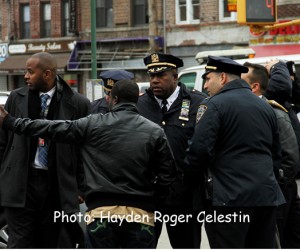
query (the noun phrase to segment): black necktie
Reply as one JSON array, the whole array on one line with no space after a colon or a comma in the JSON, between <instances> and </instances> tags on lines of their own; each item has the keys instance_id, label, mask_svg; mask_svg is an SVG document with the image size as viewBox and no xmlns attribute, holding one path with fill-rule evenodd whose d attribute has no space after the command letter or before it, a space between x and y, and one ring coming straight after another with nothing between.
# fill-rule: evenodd
<instances>
[{"instance_id":1,"label":"black necktie","mask_svg":"<svg viewBox=\"0 0 300 250\"><path fill-rule=\"evenodd\" d=\"M165 114L167 111L167 107L168 101L165 99L163 99L162 102L162 114Z\"/></svg>"}]
</instances>

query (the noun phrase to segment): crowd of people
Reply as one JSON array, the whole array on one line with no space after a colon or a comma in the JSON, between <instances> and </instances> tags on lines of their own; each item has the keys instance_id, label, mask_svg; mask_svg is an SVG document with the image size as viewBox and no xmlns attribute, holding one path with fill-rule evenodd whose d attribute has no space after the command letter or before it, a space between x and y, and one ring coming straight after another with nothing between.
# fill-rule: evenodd
<instances>
[{"instance_id":1,"label":"crowd of people","mask_svg":"<svg viewBox=\"0 0 300 250\"><path fill-rule=\"evenodd\" d=\"M201 228L205 226L210 248L300 248L300 201L296 183L300 162L300 125L296 115L300 105L300 87L293 62L272 60L264 65L246 63L242 65L228 58L209 56L202 78L207 95L196 90L188 90L184 84L178 81L178 69L184 65L180 58L169 54L153 53L144 58L151 87L141 96L133 73L123 70L104 71L98 76L102 79L105 96L90 103L88 99L73 91L56 72L56 61L50 53L41 52L33 55L26 61L25 87L12 91L4 107L0 107L0 205L4 210L9 232L8 248L156 248L164 222L172 248L201 248ZM86 232L83 233L77 222L53 219L58 210L69 217L79 212L79 204L84 202L87 207L86 217Z\"/></svg>"}]
</instances>

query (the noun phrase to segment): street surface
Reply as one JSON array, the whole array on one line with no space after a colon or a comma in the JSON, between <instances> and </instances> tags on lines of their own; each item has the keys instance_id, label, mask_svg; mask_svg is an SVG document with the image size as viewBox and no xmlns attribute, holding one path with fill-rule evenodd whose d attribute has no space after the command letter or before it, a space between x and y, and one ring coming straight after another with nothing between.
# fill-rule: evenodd
<instances>
[{"instance_id":1,"label":"street surface","mask_svg":"<svg viewBox=\"0 0 300 250\"><path fill-rule=\"evenodd\" d=\"M157 249L172 249L172 248L169 242L165 225L164 224L161 236L158 243ZM202 236L201 245L201 249L210 249L207 237L205 231L204 227L202 225Z\"/></svg>"},{"instance_id":2,"label":"street surface","mask_svg":"<svg viewBox=\"0 0 300 250\"><path fill-rule=\"evenodd\" d=\"M170 245L165 226L164 225L161 236L159 240L157 248L160 249L171 249L171 245ZM204 226L202 226L202 233L201 248L204 249L210 249L207 237L205 231ZM297 180L298 190L298 195L300 192L300 179Z\"/></svg>"}]
</instances>

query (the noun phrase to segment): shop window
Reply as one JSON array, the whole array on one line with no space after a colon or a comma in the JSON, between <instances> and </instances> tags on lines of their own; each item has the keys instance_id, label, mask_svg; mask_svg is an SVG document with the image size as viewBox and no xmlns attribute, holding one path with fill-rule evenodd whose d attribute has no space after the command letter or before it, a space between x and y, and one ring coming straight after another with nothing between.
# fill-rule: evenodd
<instances>
[{"instance_id":1,"label":"shop window","mask_svg":"<svg viewBox=\"0 0 300 250\"><path fill-rule=\"evenodd\" d=\"M177 0L175 1L176 5L176 23L179 24L188 24L199 23L200 19L200 0Z\"/></svg>"},{"instance_id":2,"label":"shop window","mask_svg":"<svg viewBox=\"0 0 300 250\"><path fill-rule=\"evenodd\" d=\"M25 4L27 5L21 5L20 10L20 33L21 39L26 39L30 38L30 8L29 4Z\"/></svg>"},{"instance_id":3,"label":"shop window","mask_svg":"<svg viewBox=\"0 0 300 250\"><path fill-rule=\"evenodd\" d=\"M227 11L227 0L219 0L219 21L221 22L232 21L236 21L237 19L237 12L231 12Z\"/></svg>"},{"instance_id":4,"label":"shop window","mask_svg":"<svg viewBox=\"0 0 300 250\"><path fill-rule=\"evenodd\" d=\"M75 74L65 74L62 76L63 78L66 82L74 91L78 92L78 84L77 75Z\"/></svg>"},{"instance_id":5,"label":"shop window","mask_svg":"<svg viewBox=\"0 0 300 250\"><path fill-rule=\"evenodd\" d=\"M97 0L96 5L96 26L97 28L106 27L112 27L113 25L113 1L109 0Z\"/></svg>"},{"instance_id":6,"label":"shop window","mask_svg":"<svg viewBox=\"0 0 300 250\"><path fill-rule=\"evenodd\" d=\"M51 7L50 3L44 3L40 6L42 7L41 12L41 37L51 37Z\"/></svg>"},{"instance_id":7,"label":"shop window","mask_svg":"<svg viewBox=\"0 0 300 250\"><path fill-rule=\"evenodd\" d=\"M146 0L133 0L132 11L133 22L133 26L137 26L147 24L149 23L148 4L148 1Z\"/></svg>"}]
</instances>

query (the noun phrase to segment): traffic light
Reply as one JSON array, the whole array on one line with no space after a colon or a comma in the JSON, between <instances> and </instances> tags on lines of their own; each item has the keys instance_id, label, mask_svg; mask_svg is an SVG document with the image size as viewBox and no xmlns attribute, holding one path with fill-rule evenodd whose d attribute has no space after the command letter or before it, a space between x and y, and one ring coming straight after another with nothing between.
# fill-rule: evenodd
<instances>
[{"instance_id":1,"label":"traffic light","mask_svg":"<svg viewBox=\"0 0 300 250\"><path fill-rule=\"evenodd\" d=\"M276 0L237 0L237 22L240 24L246 24L259 25L272 24L276 23L277 19L277 11Z\"/></svg>"}]
</instances>

